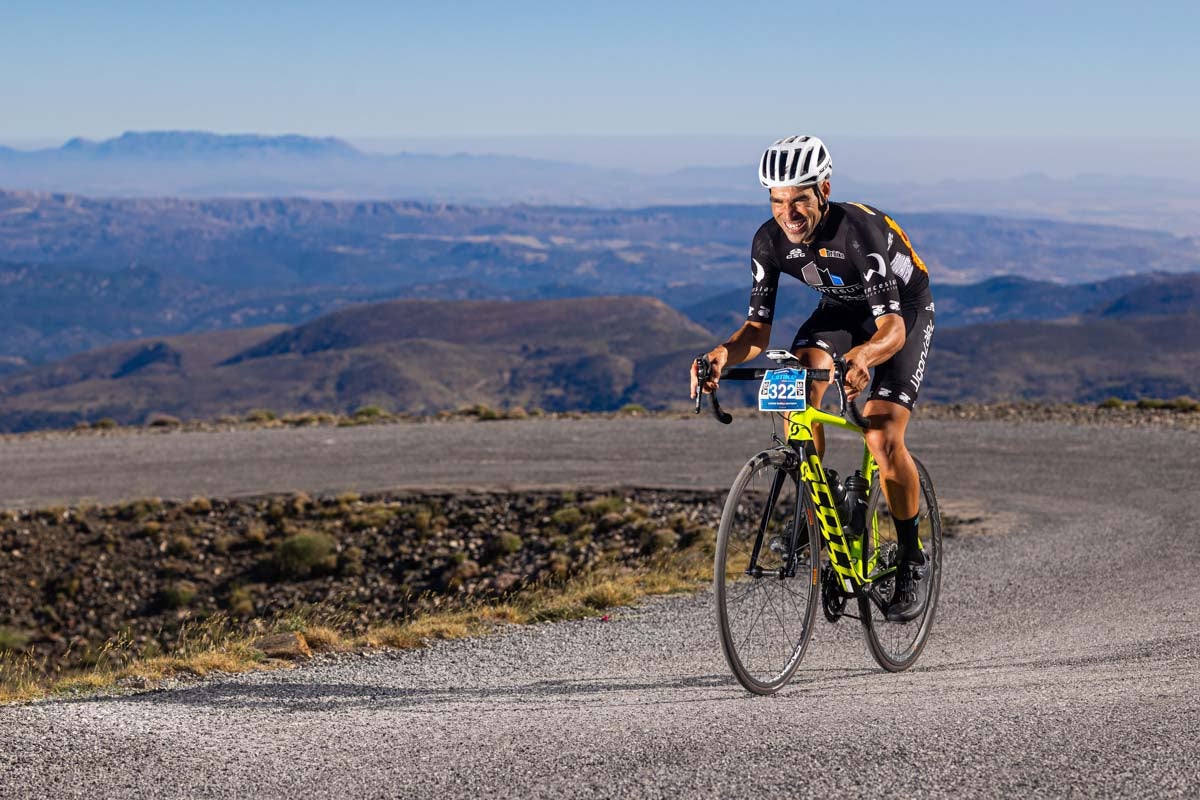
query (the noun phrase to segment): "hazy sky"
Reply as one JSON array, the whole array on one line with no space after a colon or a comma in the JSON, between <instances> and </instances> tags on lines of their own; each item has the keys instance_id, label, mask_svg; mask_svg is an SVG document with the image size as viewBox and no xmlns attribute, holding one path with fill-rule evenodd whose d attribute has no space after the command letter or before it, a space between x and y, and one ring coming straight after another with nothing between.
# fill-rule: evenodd
<instances>
[{"instance_id":1,"label":"hazy sky","mask_svg":"<svg viewBox=\"0 0 1200 800\"><path fill-rule=\"evenodd\" d=\"M1139 169L1138 137L1195 141L1200 130L1198 4L1188 2L878 2L814 3L698 2L399 2L35 2L2 0L0 15L0 142L60 141L76 134L100 139L127 130L176 129L333 135L377 142L454 141L461 150L489 151L489 134L527 143L538 137L682 134L692 140L757 141L800 131L844 139L936 137L1051 140L1069 155L1071 142L1087 139L1100 167L1108 157L1116 173Z\"/></svg>"}]
</instances>

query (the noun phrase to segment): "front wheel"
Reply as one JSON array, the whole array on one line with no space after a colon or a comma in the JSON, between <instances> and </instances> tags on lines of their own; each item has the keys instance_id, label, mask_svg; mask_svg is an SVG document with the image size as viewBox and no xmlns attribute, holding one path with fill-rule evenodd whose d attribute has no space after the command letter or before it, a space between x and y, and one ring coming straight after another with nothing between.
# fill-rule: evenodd
<instances>
[{"instance_id":1,"label":"front wheel","mask_svg":"<svg viewBox=\"0 0 1200 800\"><path fill-rule=\"evenodd\" d=\"M734 675L749 692L762 695L773 694L788 682L800 663L812 634L817 606L819 561L817 533L808 523L807 504L802 502L794 451L784 447L759 452L740 470L726 501L718 532L714 568L714 589L720 638L725 657Z\"/></svg>"},{"instance_id":2,"label":"front wheel","mask_svg":"<svg viewBox=\"0 0 1200 800\"><path fill-rule=\"evenodd\" d=\"M894 592L894 580L890 576L872 582L858 604L869 650L879 665L888 671L895 672L906 670L916 661L927 641L933 623L939 595L943 560L941 519L932 482L925 467L914 458L920 480L919 525L919 539L928 564L923 590L926 601L921 615L906 623L888 622L884 612ZM863 537L864 564L870 572L878 572L895 564L897 540L893 523L876 472L869 491L866 532Z\"/></svg>"}]
</instances>

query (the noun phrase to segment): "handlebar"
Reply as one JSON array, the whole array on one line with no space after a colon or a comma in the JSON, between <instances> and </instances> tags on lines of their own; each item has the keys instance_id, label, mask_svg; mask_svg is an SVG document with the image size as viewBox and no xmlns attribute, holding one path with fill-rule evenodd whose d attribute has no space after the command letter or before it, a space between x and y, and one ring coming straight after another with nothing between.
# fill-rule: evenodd
<instances>
[{"instance_id":1,"label":"handlebar","mask_svg":"<svg viewBox=\"0 0 1200 800\"><path fill-rule=\"evenodd\" d=\"M847 369L845 360L840 356L834 356L834 370L822 369L806 369L807 379L811 381L832 381L837 389L840 405L848 420L858 427L867 430L873 427L872 420L863 416L855 404L849 401L846 394L844 379ZM698 382L695 413L699 414L702 408L704 392L702 386L712 378L712 365L705 354L696 359L696 365ZM730 368L721 373L721 379L736 380L750 380L761 379L769 368ZM732 415L722 410L715 391L710 393L713 414L722 425L732 423Z\"/></svg>"}]
</instances>

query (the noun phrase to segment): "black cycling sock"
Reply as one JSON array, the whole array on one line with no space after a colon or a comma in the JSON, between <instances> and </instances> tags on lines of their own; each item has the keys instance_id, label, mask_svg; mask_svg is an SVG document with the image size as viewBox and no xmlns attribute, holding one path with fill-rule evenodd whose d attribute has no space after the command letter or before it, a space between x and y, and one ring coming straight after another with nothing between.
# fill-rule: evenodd
<instances>
[{"instance_id":1,"label":"black cycling sock","mask_svg":"<svg viewBox=\"0 0 1200 800\"><path fill-rule=\"evenodd\" d=\"M919 513L906 521L893 517L898 540L898 559L921 564L926 560L918 542Z\"/></svg>"}]
</instances>

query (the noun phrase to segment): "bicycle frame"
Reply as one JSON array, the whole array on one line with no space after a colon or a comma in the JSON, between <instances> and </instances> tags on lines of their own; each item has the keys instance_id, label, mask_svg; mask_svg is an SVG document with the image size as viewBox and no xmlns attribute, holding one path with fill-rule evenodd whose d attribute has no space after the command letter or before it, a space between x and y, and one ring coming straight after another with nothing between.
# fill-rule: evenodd
<instances>
[{"instance_id":1,"label":"bicycle frame","mask_svg":"<svg viewBox=\"0 0 1200 800\"><path fill-rule=\"evenodd\" d=\"M879 532L877 515L871 515L870 530L863 533L872 537L869 562L864 563L865 548L860 548L857 554L853 553L842 524L812 433L813 423L821 423L863 434L862 428L843 418L810 406L803 411L786 412L787 442L799 455L800 483L809 488L805 512L810 525L818 524L830 555L830 564L839 577L843 590L849 595L858 596L865 586L894 572L894 566L876 570L879 549ZM861 471L870 486L877 468L873 456L864 441Z\"/></svg>"},{"instance_id":2,"label":"bicycle frame","mask_svg":"<svg viewBox=\"0 0 1200 800\"><path fill-rule=\"evenodd\" d=\"M872 514L869 522L870 548L861 547L856 555L850 547L812 433L813 425L819 423L853 431L864 439L861 471L869 486L873 485L877 466L865 440L865 429L871 425L847 399L844 384L845 362L834 356L835 371L808 368L806 380L832 380L843 408L855 421L820 410L810 405L803 410L780 413L786 424L786 444L798 455L798 481L808 487L807 498L804 492L797 492L797 504L806 504L804 509L809 526L818 525L830 555L830 562L840 581L844 592L851 596L861 596L865 586L896 571L894 567L877 568L880 549L880 534L877 514ZM778 479L770 490L771 496L759 528L748 571L758 571L757 561L767 524L766 514L773 506L783 485ZM797 507L791 538L791 555L782 573L789 578L795 575L800 513ZM769 370L750 368L735 368L723 371L722 378L729 380L758 380ZM719 407L714 391L712 395L712 411L719 421L728 424L733 418ZM703 380L710 374L707 359L698 359L697 375ZM699 414L703 394L698 391L696 410ZM786 358L793 358L787 351L774 351ZM814 558L814 571L819 566Z\"/></svg>"}]
</instances>

